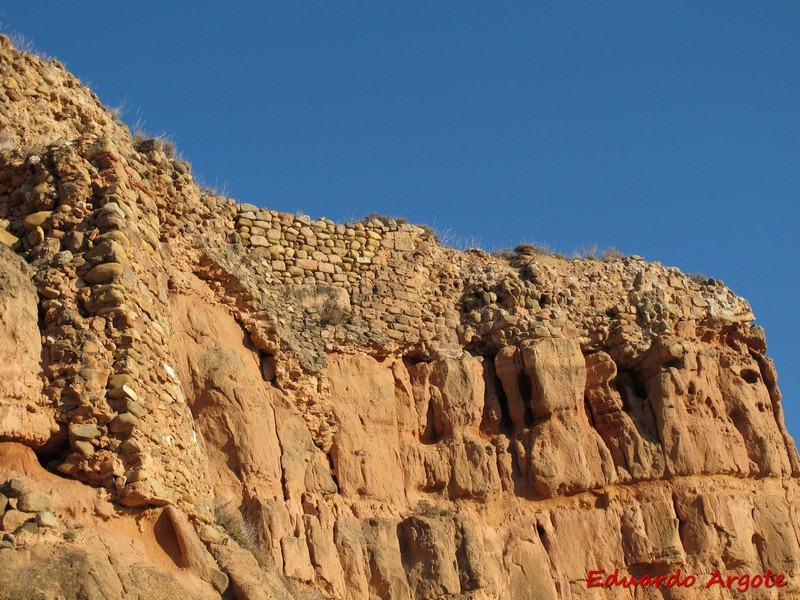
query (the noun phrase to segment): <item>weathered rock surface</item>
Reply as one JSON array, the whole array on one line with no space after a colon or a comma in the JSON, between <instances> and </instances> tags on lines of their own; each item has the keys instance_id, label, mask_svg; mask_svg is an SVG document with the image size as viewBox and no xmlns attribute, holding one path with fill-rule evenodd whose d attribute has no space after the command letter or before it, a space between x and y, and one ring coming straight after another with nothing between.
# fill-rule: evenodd
<instances>
[{"instance_id":1,"label":"weathered rock surface","mask_svg":"<svg viewBox=\"0 0 800 600\"><path fill-rule=\"evenodd\" d=\"M616 588L602 595L586 584L593 568L633 577L691 573L704 583L718 568L724 575L782 573L789 586L747 592L758 598L797 598L800 573L799 458L784 424L778 379L748 303L715 280L695 281L674 269L632 257L604 261L563 259L522 249L506 258L442 248L425 229L381 217L345 224L278 212L200 192L187 163L174 159L162 140L135 140L63 66L18 52L0 35L0 126L6 141L0 151L0 477L1 591L45 598L180 598L406 600L733 598L739 591Z\"/></svg>"},{"instance_id":2,"label":"weathered rock surface","mask_svg":"<svg viewBox=\"0 0 800 600\"><path fill-rule=\"evenodd\" d=\"M41 362L42 350L37 311L37 292L31 280L33 273L25 262L4 246L0 246L0 440L19 440L35 446L42 445L56 430L53 412L42 393Z\"/></svg>"}]
</instances>

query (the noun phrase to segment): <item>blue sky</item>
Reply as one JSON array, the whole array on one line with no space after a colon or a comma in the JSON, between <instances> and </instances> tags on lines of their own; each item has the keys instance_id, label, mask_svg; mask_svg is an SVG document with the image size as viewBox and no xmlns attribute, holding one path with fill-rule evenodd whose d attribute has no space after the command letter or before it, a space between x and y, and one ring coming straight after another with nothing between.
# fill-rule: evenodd
<instances>
[{"instance_id":1,"label":"blue sky","mask_svg":"<svg viewBox=\"0 0 800 600\"><path fill-rule=\"evenodd\" d=\"M759 323L767 329L769 353L777 362L790 432L800 436L800 374L794 369L800 340L796 231L800 220L800 2L470 2L135 2L103 6L47 1L8 4L1 19L6 33L17 31L31 39L39 51L59 58L110 106L125 105L127 123L143 120L146 132L168 134L204 181L227 189L234 198L280 210L346 220L374 211L428 224L489 249L515 246L520 241L539 242L564 253L598 245L718 278L751 301Z\"/></svg>"}]
</instances>

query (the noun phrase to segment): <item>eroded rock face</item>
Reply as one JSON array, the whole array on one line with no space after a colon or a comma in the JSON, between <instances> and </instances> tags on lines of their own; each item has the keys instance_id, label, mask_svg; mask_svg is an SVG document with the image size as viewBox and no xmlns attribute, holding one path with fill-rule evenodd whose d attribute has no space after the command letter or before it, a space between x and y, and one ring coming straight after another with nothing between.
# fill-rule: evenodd
<instances>
[{"instance_id":1,"label":"eroded rock face","mask_svg":"<svg viewBox=\"0 0 800 600\"><path fill-rule=\"evenodd\" d=\"M577 340L547 338L528 342L519 348L507 347L502 355L498 355L497 368L516 430L526 434L514 436L517 459L533 493L541 497L570 494L614 483L617 479L610 453L596 430L590 426L584 406L583 395L586 388L586 364Z\"/></svg>"},{"instance_id":2,"label":"eroded rock face","mask_svg":"<svg viewBox=\"0 0 800 600\"><path fill-rule=\"evenodd\" d=\"M14 482L0 498L5 583L29 569L51 597L287 598L304 593L345 600L598 598L586 584L589 570L666 576L679 568L704 581L714 573L783 573L790 584L783 596L761 590L759 598L793 597L800 577L800 519L796 507L800 461L784 424L776 374L748 304L717 281L696 282L675 270L632 257L603 262L520 252L509 259L443 248L424 229L385 218L341 223L278 212L200 192L186 163L174 159L159 139L136 142L64 68L18 52L0 35L0 67L15 74L0 82L0 123L7 140L0 153L0 441L0 473ZM692 598L695 591L614 589L613 598ZM733 597L717 589L702 591L704 599Z\"/></svg>"},{"instance_id":3,"label":"eroded rock face","mask_svg":"<svg viewBox=\"0 0 800 600\"><path fill-rule=\"evenodd\" d=\"M42 350L37 311L38 300L36 289L31 282L32 272L21 259L4 246L0 246L0 440L21 441L37 447L43 445L57 430L49 400L43 396L40 369Z\"/></svg>"}]
</instances>

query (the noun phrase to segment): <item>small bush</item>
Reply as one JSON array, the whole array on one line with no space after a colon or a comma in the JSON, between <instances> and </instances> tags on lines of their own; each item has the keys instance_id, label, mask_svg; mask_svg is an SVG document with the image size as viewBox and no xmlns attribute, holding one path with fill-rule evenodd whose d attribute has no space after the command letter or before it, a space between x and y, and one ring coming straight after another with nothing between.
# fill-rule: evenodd
<instances>
[{"instance_id":1,"label":"small bush","mask_svg":"<svg viewBox=\"0 0 800 600\"><path fill-rule=\"evenodd\" d=\"M689 274L689 278L696 283L701 284L701 285L706 283L710 280L705 274L699 272L695 273Z\"/></svg>"},{"instance_id":2,"label":"small bush","mask_svg":"<svg viewBox=\"0 0 800 600\"><path fill-rule=\"evenodd\" d=\"M118 123L122 123L122 118L126 113L126 109L127 97L121 101L119 105L112 107L107 108L108 112L114 121Z\"/></svg>"},{"instance_id":3,"label":"small bush","mask_svg":"<svg viewBox=\"0 0 800 600\"><path fill-rule=\"evenodd\" d=\"M168 158L174 158L176 154L176 147L174 143L167 139L164 143L164 152Z\"/></svg>"},{"instance_id":4,"label":"small bush","mask_svg":"<svg viewBox=\"0 0 800 600\"><path fill-rule=\"evenodd\" d=\"M490 253L493 257L508 260L512 260L518 257L518 253L509 248L502 248L500 249L494 250Z\"/></svg>"},{"instance_id":5,"label":"small bush","mask_svg":"<svg viewBox=\"0 0 800 600\"><path fill-rule=\"evenodd\" d=\"M614 247L611 247L604 250L600 255L600 259L605 262L608 262L624 258L624 255L618 250Z\"/></svg>"},{"instance_id":6,"label":"small bush","mask_svg":"<svg viewBox=\"0 0 800 600\"><path fill-rule=\"evenodd\" d=\"M543 255L547 255L551 254L550 249L545 246L530 244L532 243L520 243L514 248L514 252L520 255L526 256Z\"/></svg>"},{"instance_id":7,"label":"small bush","mask_svg":"<svg viewBox=\"0 0 800 600\"><path fill-rule=\"evenodd\" d=\"M258 541L257 535L254 527L244 519L240 512L229 503L217 503L214 507L214 514L217 524L238 544L243 548L251 551L257 547Z\"/></svg>"},{"instance_id":8,"label":"small bush","mask_svg":"<svg viewBox=\"0 0 800 600\"><path fill-rule=\"evenodd\" d=\"M375 212L371 212L362 219L361 222L366 223L372 220L378 220L383 224L389 226L393 222L398 225L403 224L407 224L408 220L403 217L392 217L384 215L379 214Z\"/></svg>"},{"instance_id":9,"label":"small bush","mask_svg":"<svg viewBox=\"0 0 800 600\"><path fill-rule=\"evenodd\" d=\"M331 300L327 300L319 312L319 318L320 322L323 326L334 325L339 325L348 322L352 314L342 308L335 302Z\"/></svg>"},{"instance_id":10,"label":"small bush","mask_svg":"<svg viewBox=\"0 0 800 600\"><path fill-rule=\"evenodd\" d=\"M437 244L441 243L439 236L436 230L432 227L423 223L422 225L416 225L421 229L422 229L425 234L431 236Z\"/></svg>"},{"instance_id":11,"label":"small bush","mask_svg":"<svg viewBox=\"0 0 800 600\"><path fill-rule=\"evenodd\" d=\"M53 60L53 57L46 54L36 49L35 45L32 39L25 36L18 32L11 32L8 36L9 40L14 47L18 50L37 57L45 62L49 62Z\"/></svg>"},{"instance_id":12,"label":"small bush","mask_svg":"<svg viewBox=\"0 0 800 600\"><path fill-rule=\"evenodd\" d=\"M220 181L218 176L215 178L213 182L206 181L202 176L197 176L195 180L199 188L202 195L207 196L217 196L225 198L229 198L230 191L229 186L227 181Z\"/></svg>"},{"instance_id":13,"label":"small bush","mask_svg":"<svg viewBox=\"0 0 800 600\"><path fill-rule=\"evenodd\" d=\"M598 253L598 249L597 245L593 245L593 246L579 250L576 250L573 254L573 258L576 259L597 260Z\"/></svg>"},{"instance_id":14,"label":"small bush","mask_svg":"<svg viewBox=\"0 0 800 600\"><path fill-rule=\"evenodd\" d=\"M427 501L423 500L417 506L417 512L422 516L430 518L438 518L451 519L455 516L452 510L445 508L441 508L433 505Z\"/></svg>"},{"instance_id":15,"label":"small bush","mask_svg":"<svg viewBox=\"0 0 800 600\"><path fill-rule=\"evenodd\" d=\"M485 258L490 256L490 254L481 248L477 247L467 247L464 252Z\"/></svg>"},{"instance_id":16,"label":"small bush","mask_svg":"<svg viewBox=\"0 0 800 600\"><path fill-rule=\"evenodd\" d=\"M133 139L137 152L146 153L152 151L163 151L168 158L173 159L178 155L176 145L169 135L163 132L152 135L146 132L143 128L143 120L139 119L133 127Z\"/></svg>"},{"instance_id":17,"label":"small bush","mask_svg":"<svg viewBox=\"0 0 800 600\"><path fill-rule=\"evenodd\" d=\"M223 503L217 502L214 507L215 521L238 545L252 554L262 569L274 572L277 568L270 553L261 543L255 525L230 503Z\"/></svg>"},{"instance_id":18,"label":"small bush","mask_svg":"<svg viewBox=\"0 0 800 600\"><path fill-rule=\"evenodd\" d=\"M297 600L325 600L319 592L309 585L288 579L277 566L268 550L260 543L255 526L230 503L217 502L214 507L214 514L216 522L240 546L251 553L256 559L259 565L263 570L276 573L293 598ZM11 596L8 600L17 600L17 596ZM0 600L6 600L4 596L0 595ZM20 596L20 600L24 597Z\"/></svg>"}]
</instances>

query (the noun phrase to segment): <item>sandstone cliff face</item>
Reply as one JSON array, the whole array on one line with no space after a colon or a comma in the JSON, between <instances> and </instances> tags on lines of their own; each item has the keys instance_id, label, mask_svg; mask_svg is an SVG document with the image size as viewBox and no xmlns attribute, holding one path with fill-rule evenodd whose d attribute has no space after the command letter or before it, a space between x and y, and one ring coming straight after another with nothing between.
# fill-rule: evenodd
<instances>
[{"instance_id":1,"label":"sandstone cliff face","mask_svg":"<svg viewBox=\"0 0 800 600\"><path fill-rule=\"evenodd\" d=\"M713 588L588 588L589 570L669 576L679 568L704 583L713 573L782 573L790 585L747 592L758 598L794 598L800 566L797 451L784 426L777 377L747 302L713 279L698 283L673 269L632 257L610 261L574 260L523 252L504 258L443 248L424 229L382 218L343 224L280 213L200 192L186 163L170 158L159 140L136 140L62 67L19 52L0 37L0 242L0 480L11 476L53 497L56 524L33 528L40 516L0 502L0 512L14 511L14 531L0 550L6 569L0 576L3 591L24 585L47 598L335 598L353 600L588 598L729 598L738 592Z\"/></svg>"},{"instance_id":2,"label":"sandstone cliff face","mask_svg":"<svg viewBox=\"0 0 800 600\"><path fill-rule=\"evenodd\" d=\"M39 374L42 349L37 314L37 292L31 281L32 272L23 261L4 245L0 245L0 335L3 342L0 348L0 439L20 439L34 447L43 445L57 430L49 404L42 393L42 379Z\"/></svg>"}]
</instances>

